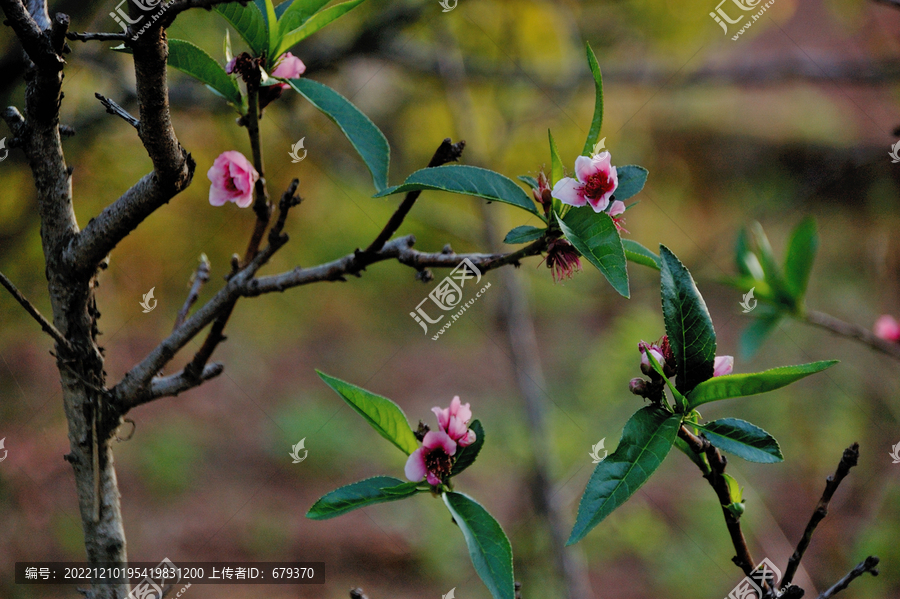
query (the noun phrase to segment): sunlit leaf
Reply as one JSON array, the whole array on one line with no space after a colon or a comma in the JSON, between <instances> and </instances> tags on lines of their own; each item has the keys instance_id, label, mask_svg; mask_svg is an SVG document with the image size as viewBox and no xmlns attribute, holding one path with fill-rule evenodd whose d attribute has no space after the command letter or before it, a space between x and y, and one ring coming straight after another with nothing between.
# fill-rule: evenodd
<instances>
[{"instance_id":1,"label":"sunlit leaf","mask_svg":"<svg viewBox=\"0 0 900 599\"><path fill-rule=\"evenodd\" d=\"M379 503L400 500L414 495L422 491L416 487L416 483L409 483L389 476L377 476L338 488L319 499L307 512L306 517L315 520L324 520L345 514L356 509Z\"/></svg>"},{"instance_id":2,"label":"sunlit leaf","mask_svg":"<svg viewBox=\"0 0 900 599\"><path fill-rule=\"evenodd\" d=\"M223 67L205 51L190 42L174 39L168 41L169 46L168 65L181 71L195 78L208 86L235 106L240 107L243 101L240 89L234 78L228 75Z\"/></svg>"},{"instance_id":3,"label":"sunlit leaf","mask_svg":"<svg viewBox=\"0 0 900 599\"><path fill-rule=\"evenodd\" d=\"M586 52L589 65L595 84L595 108L590 129L581 155L591 156L594 147L599 139L603 120L604 104L602 74L596 57L589 43L586 43Z\"/></svg>"},{"instance_id":4,"label":"sunlit leaf","mask_svg":"<svg viewBox=\"0 0 900 599\"><path fill-rule=\"evenodd\" d=\"M717 420L698 426L713 446L749 461L760 463L771 463L780 462L784 459L778 443L771 435L761 428L743 420L732 418L726 418Z\"/></svg>"},{"instance_id":5,"label":"sunlit leaf","mask_svg":"<svg viewBox=\"0 0 900 599\"><path fill-rule=\"evenodd\" d=\"M596 213L588 206L570 209L563 220L557 217L560 227L568 240L591 264L598 268L614 289L626 298L630 297L629 283L624 249L619 234L611 217L606 212Z\"/></svg>"},{"instance_id":6,"label":"sunlit leaf","mask_svg":"<svg viewBox=\"0 0 900 599\"><path fill-rule=\"evenodd\" d=\"M758 373L732 374L715 377L699 384L686 396L692 409L700 405L714 401L763 393L783 387L808 376L822 371L836 364L838 360L828 360L793 366L778 367Z\"/></svg>"}]
</instances>

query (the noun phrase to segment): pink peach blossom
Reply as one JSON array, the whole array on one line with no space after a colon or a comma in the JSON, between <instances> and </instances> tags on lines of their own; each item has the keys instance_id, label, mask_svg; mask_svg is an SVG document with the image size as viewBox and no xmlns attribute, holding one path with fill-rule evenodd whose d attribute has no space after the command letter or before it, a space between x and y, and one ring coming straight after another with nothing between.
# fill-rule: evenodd
<instances>
[{"instance_id":1,"label":"pink peach blossom","mask_svg":"<svg viewBox=\"0 0 900 599\"><path fill-rule=\"evenodd\" d=\"M208 172L208 177L212 183L209 196L210 205L221 206L230 201L235 202L239 207L244 208L250 206L253 200L254 185L259 178L259 174L247 158L237 151L226 151L218 157Z\"/></svg>"},{"instance_id":2,"label":"pink peach blossom","mask_svg":"<svg viewBox=\"0 0 900 599\"><path fill-rule=\"evenodd\" d=\"M464 447L470 445L476 440L476 433L468 428L469 421L471 420L472 414L469 403L461 404L459 396L455 396L453 399L449 408L443 409L437 407L431 408L437 417L440 429L448 434L452 440L458 442L460 446Z\"/></svg>"},{"instance_id":3,"label":"pink peach blossom","mask_svg":"<svg viewBox=\"0 0 900 599\"><path fill-rule=\"evenodd\" d=\"M297 78L304 73L306 69L305 64L291 53L287 52L280 57L276 63L276 68L272 71L272 76L277 78L290 79ZM290 89L289 84L281 83L282 89Z\"/></svg>"},{"instance_id":4,"label":"pink peach blossom","mask_svg":"<svg viewBox=\"0 0 900 599\"><path fill-rule=\"evenodd\" d=\"M716 356L714 360L714 369L713 376L716 377L731 374L734 360L733 356Z\"/></svg>"},{"instance_id":5,"label":"pink peach blossom","mask_svg":"<svg viewBox=\"0 0 900 599\"><path fill-rule=\"evenodd\" d=\"M895 342L900 342L900 323L893 317L889 315L882 315L875 321L874 330L875 335L882 339Z\"/></svg>"},{"instance_id":6,"label":"pink peach blossom","mask_svg":"<svg viewBox=\"0 0 900 599\"><path fill-rule=\"evenodd\" d=\"M556 198L565 204L578 207L588 204L598 213L606 210L610 202L610 198L618 187L617 168L611 165L611 156L609 152L602 152L591 157L579 156L575 162L575 172L576 178L566 177L557 182L552 191L552 197Z\"/></svg>"},{"instance_id":7,"label":"pink peach blossom","mask_svg":"<svg viewBox=\"0 0 900 599\"><path fill-rule=\"evenodd\" d=\"M457 449L457 443L445 431L430 431L423 437L423 445L410 455L405 466L405 475L411 481L421 481L424 477L431 486L438 486L450 474L453 463L453 458Z\"/></svg>"}]
</instances>

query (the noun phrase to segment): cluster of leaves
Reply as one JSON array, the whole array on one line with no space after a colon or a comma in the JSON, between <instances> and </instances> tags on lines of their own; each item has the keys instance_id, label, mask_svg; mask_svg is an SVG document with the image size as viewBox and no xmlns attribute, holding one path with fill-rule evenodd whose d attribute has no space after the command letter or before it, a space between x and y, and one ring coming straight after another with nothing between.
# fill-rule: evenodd
<instances>
[{"instance_id":1,"label":"cluster of leaves","mask_svg":"<svg viewBox=\"0 0 900 599\"><path fill-rule=\"evenodd\" d=\"M710 470L705 456L696 454L677 436L682 424L696 434L704 435L713 446L749 461L771 463L783 460L777 441L764 430L743 420L728 417L703 424L697 407L710 402L759 394L780 388L832 366L837 361L823 361L795 366L780 367L757 373L713 376L716 353L716 334L706 305L689 271L671 251L660 245L662 307L666 331L675 359L675 385L668 378L650 351L646 353L656 373L664 380L673 398L670 404L664 390L659 400L637 411L628 422L615 452L598 464L587 485L581 500L575 525L570 536L569 544L577 542L625 501L651 477L674 445L682 450L705 471ZM738 516L743 510L740 489L731 477L727 477L733 492L729 509Z\"/></svg>"},{"instance_id":2,"label":"cluster of leaves","mask_svg":"<svg viewBox=\"0 0 900 599\"><path fill-rule=\"evenodd\" d=\"M792 231L788 244L783 264L780 268L766 234L759 223L754 223L749 237L746 231L741 231L735 247L735 258L738 275L726 282L745 293L752 289L757 299L763 304L754 312L755 320L743 333L741 341L742 354L752 356L785 316L801 318L805 315L805 296L819 241L815 220L809 216Z\"/></svg>"},{"instance_id":3,"label":"cluster of leaves","mask_svg":"<svg viewBox=\"0 0 900 599\"><path fill-rule=\"evenodd\" d=\"M476 571L496 599L514 599L514 581L511 545L502 528L484 507L467 495L452 490L450 480L473 464L484 444L484 430L479 420L474 420L469 427L477 434L475 443L458 449L447 482L433 488L426 481L410 482L388 476L377 476L338 488L319 499L308 511L307 517L316 520L329 519L369 505L405 499L421 493L429 492L440 496L463 535ZM319 376L381 435L408 456L418 448L418 441L402 409L393 401L346 382L319 372Z\"/></svg>"}]
</instances>

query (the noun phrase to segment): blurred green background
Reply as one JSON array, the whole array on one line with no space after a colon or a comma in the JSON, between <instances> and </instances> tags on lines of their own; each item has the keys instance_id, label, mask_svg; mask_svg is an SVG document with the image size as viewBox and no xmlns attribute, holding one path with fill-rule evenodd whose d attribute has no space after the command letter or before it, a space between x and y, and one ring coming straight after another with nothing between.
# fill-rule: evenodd
<instances>
[{"instance_id":1,"label":"blurred green background","mask_svg":"<svg viewBox=\"0 0 900 599\"><path fill-rule=\"evenodd\" d=\"M740 313L741 293L719 283L733 272L732 247L739 228L760 220L780 256L790 229L808 213L818 220L821 244L807 299L809 306L868 327L881 312L900 316L900 170L887 157L899 121L900 11L870 2L779 0L736 42L709 17L714 1L543 2L534 0L463 0L448 14L438 4L370 1L293 50L308 65L307 77L328 83L367 113L391 141L391 183L424 166L443 137L468 140L463 162L518 176L550 164L546 130L551 128L568 169L581 149L593 110L593 87L582 52L585 39L595 48L605 77L606 107L603 136L616 164L641 164L650 170L649 183L626 219L630 237L653 249L662 241L690 267L711 310L722 354L737 354L739 334L753 316ZM492 511L511 538L524 598L565 596L547 528L530 495L534 447L547 447L553 499L569 527L592 466L588 452L601 438L612 451L627 418L643 401L627 392L628 379L640 375L637 342L662 335L657 272L631 264L632 300L622 299L590 265L572 280L555 286L546 267L532 257L513 273L527 291L546 382L547 439L532 438L500 313L507 296L497 271L485 275L493 288L435 342L408 315L433 287L396 263L379 263L348 283L320 284L240 302L214 360L225 362L225 374L198 389L133 410L134 437L115 446L130 559L146 561L282 560L327 562L324 587L192 586L188 597L346 597L348 588L362 586L371 599L438 597L455 587L459 599L488 597L443 506L427 497L364 509L324 523L303 518L320 494L376 473L401 476L404 460L314 375L317 368L391 398L415 421L432 422L431 408L459 394L485 426L487 443L479 461L456 484ZM767 466L730 459L728 471L746 488L745 532L754 555L784 566L845 446L860 441L861 462L839 489L795 579L813 598L870 553L882 558L881 576L858 579L842 597L874 599L900 597L900 469L887 454L900 439L900 370L896 362L848 341L787 321L752 359L736 356L737 373L833 357L843 362L826 373L769 395L706 406L704 417L736 416L761 425L781 442L786 462ZM219 289L233 253L243 251L253 223L252 211L208 205L206 170L223 150L251 151L225 102L188 77L170 70L175 130L198 164L193 185L120 243L99 283L98 298L110 386L170 331L200 253L208 254L214 269L201 301ZM15 561L84 559L61 400L50 342L5 292L0 295L0 433L10 454L0 467L0 597L72 597L73 589L14 585ZM713 491L683 454L673 452L650 483L575 548L596 598L724 597L741 578ZM267 274L335 259L371 242L398 203L397 197L375 200L367 171L337 127L299 98L287 95L267 109L262 125L270 193L275 197L297 176L304 201L286 225L291 240L266 269ZM61 120L79 131L63 144L74 175L76 210L81 226L151 168L134 131L93 99L97 91L137 114L129 58L96 43L71 43ZM15 149L0 166L0 269L48 314L34 186L22 154ZM426 191L399 232L416 234L419 250L485 251L513 226L536 223L510 206L489 205L491 239L479 200ZM225 22L213 13L197 10L179 17L168 35L193 41L221 60ZM7 27L0 30L0 101L22 107L20 54ZM73 30L114 31L113 3L68 0L50 6L73 15ZM293 465L287 452L303 437L310 455ZM293 165L287 152L303 137L308 158ZM138 304L151 286L160 305L145 315ZM191 354L192 345L168 368L171 373Z\"/></svg>"}]
</instances>

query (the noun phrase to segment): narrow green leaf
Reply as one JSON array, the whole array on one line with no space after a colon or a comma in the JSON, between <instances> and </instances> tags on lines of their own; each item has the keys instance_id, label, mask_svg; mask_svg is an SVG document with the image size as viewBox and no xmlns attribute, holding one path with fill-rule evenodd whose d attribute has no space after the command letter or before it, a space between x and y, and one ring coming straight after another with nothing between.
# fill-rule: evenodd
<instances>
[{"instance_id":1,"label":"narrow green leaf","mask_svg":"<svg viewBox=\"0 0 900 599\"><path fill-rule=\"evenodd\" d=\"M272 0L255 0L255 3L263 14L268 32L267 51L267 70L271 70L279 54L275 51L280 39L277 22L277 18L274 5Z\"/></svg>"},{"instance_id":2,"label":"narrow green leaf","mask_svg":"<svg viewBox=\"0 0 900 599\"><path fill-rule=\"evenodd\" d=\"M526 243L537 240L545 234L547 228L540 228L527 225L523 225L515 228L508 233L504 239L504 243L511 244L519 244Z\"/></svg>"},{"instance_id":3,"label":"narrow green leaf","mask_svg":"<svg viewBox=\"0 0 900 599\"><path fill-rule=\"evenodd\" d=\"M623 248L627 259L638 264L640 264L660 271L660 258L651 251L639 243L629 239L622 239Z\"/></svg>"},{"instance_id":4,"label":"narrow green leaf","mask_svg":"<svg viewBox=\"0 0 900 599\"><path fill-rule=\"evenodd\" d=\"M575 524L567 544L571 545L577 542L611 513L629 499L632 494L646 482L663 461L673 445L681 422L681 416L672 414L655 406L648 406L635 413L625 426L622 437L615 452L597 465L581 499Z\"/></svg>"},{"instance_id":5,"label":"narrow green leaf","mask_svg":"<svg viewBox=\"0 0 900 599\"><path fill-rule=\"evenodd\" d=\"M461 165L447 165L422 169L411 174L403 184L386 189L375 195L376 198L416 190L433 190L464 194L513 205L540 216L533 201L520 186L510 179L498 173L483 168Z\"/></svg>"},{"instance_id":6,"label":"narrow green leaf","mask_svg":"<svg viewBox=\"0 0 900 599\"><path fill-rule=\"evenodd\" d=\"M626 298L630 297L629 283L624 248L618 232L610 216L606 212L596 213L588 206L570 209L563 220L557 214L557 220L565 236L582 255L603 274L616 291Z\"/></svg>"},{"instance_id":7,"label":"narrow green leaf","mask_svg":"<svg viewBox=\"0 0 900 599\"><path fill-rule=\"evenodd\" d=\"M767 313L763 312L752 321L742 333L739 344L741 355L746 358L754 356L764 341L781 323L782 317L780 313L774 311Z\"/></svg>"},{"instance_id":8,"label":"narrow green leaf","mask_svg":"<svg viewBox=\"0 0 900 599\"><path fill-rule=\"evenodd\" d=\"M669 379L665 374L662 367L651 352L647 352L647 358L655 372L658 374L668 387L673 395L675 402L679 409L675 411L683 414L687 411L686 408L687 403L684 396L674 387Z\"/></svg>"},{"instance_id":9,"label":"narrow green leaf","mask_svg":"<svg viewBox=\"0 0 900 599\"><path fill-rule=\"evenodd\" d=\"M471 422L470 429L476 433L476 440L471 445L464 447L458 449L456 460L452 468L450 476L456 476L474 463L484 444L484 430L479 420Z\"/></svg>"},{"instance_id":10,"label":"narrow green leaf","mask_svg":"<svg viewBox=\"0 0 900 599\"><path fill-rule=\"evenodd\" d=\"M763 393L783 387L812 374L820 372L836 364L838 360L828 360L793 366L778 367L758 373L732 374L712 378L696 386L687 396L691 410L702 404L714 401Z\"/></svg>"},{"instance_id":11,"label":"narrow green leaf","mask_svg":"<svg viewBox=\"0 0 900 599\"><path fill-rule=\"evenodd\" d=\"M809 278L815 258L818 246L817 226L814 218L808 217L793 230L786 253L784 269L785 281L798 307L802 304L802 299L806 292Z\"/></svg>"},{"instance_id":12,"label":"narrow green leaf","mask_svg":"<svg viewBox=\"0 0 900 599\"><path fill-rule=\"evenodd\" d=\"M307 512L306 517L315 520L324 520L345 514L356 509L379 503L394 501L415 495L421 491L416 488L416 483L409 483L389 476L378 476L341 487L321 497Z\"/></svg>"},{"instance_id":13,"label":"narrow green leaf","mask_svg":"<svg viewBox=\"0 0 900 599\"><path fill-rule=\"evenodd\" d=\"M366 0L351 0L346 2L330 7L314 15L304 22L301 26L286 33L281 38L276 47L275 55L277 56L345 14Z\"/></svg>"},{"instance_id":14,"label":"narrow green leaf","mask_svg":"<svg viewBox=\"0 0 900 599\"><path fill-rule=\"evenodd\" d=\"M548 128L548 134L551 157L551 176L550 184L551 188L560 180L564 178L564 170L557 146L550 130Z\"/></svg>"},{"instance_id":15,"label":"narrow green leaf","mask_svg":"<svg viewBox=\"0 0 900 599\"><path fill-rule=\"evenodd\" d=\"M594 147L599 139L602 126L604 107L602 74L596 57L589 43L586 43L586 52L589 65L595 84L595 109L591 125L582 153L582 155L591 156Z\"/></svg>"},{"instance_id":16,"label":"narrow green leaf","mask_svg":"<svg viewBox=\"0 0 900 599\"><path fill-rule=\"evenodd\" d=\"M481 505L466 495L455 492L444 492L443 499L454 520L463 534L468 548L471 560L479 576L487 587L494 599L515 599L512 551L509 541L499 524Z\"/></svg>"},{"instance_id":17,"label":"narrow green leaf","mask_svg":"<svg viewBox=\"0 0 900 599\"><path fill-rule=\"evenodd\" d=\"M292 5L295 0L286 0L275 7L276 17L280 20L284 14Z\"/></svg>"},{"instance_id":18,"label":"narrow green leaf","mask_svg":"<svg viewBox=\"0 0 900 599\"><path fill-rule=\"evenodd\" d=\"M276 9L276 14L279 20L279 31L282 38L292 31L300 27L329 2L329 0L294 0L291 2L286 2L280 5ZM287 8L281 8L287 4Z\"/></svg>"},{"instance_id":19,"label":"narrow green leaf","mask_svg":"<svg viewBox=\"0 0 900 599\"><path fill-rule=\"evenodd\" d=\"M617 168L618 185L614 194L614 199L624 201L634 196L642 190L648 177L648 170L642 167L635 165L626 165Z\"/></svg>"},{"instance_id":20,"label":"narrow green leaf","mask_svg":"<svg viewBox=\"0 0 900 599\"><path fill-rule=\"evenodd\" d=\"M254 3L248 3L244 6L237 2L214 6L214 10L229 22L248 45L255 56L260 57L268 49L268 32L265 18L258 5Z\"/></svg>"},{"instance_id":21,"label":"narrow green leaf","mask_svg":"<svg viewBox=\"0 0 900 599\"><path fill-rule=\"evenodd\" d=\"M689 271L667 247L660 245L661 269L661 285L662 305L666 331L676 359L676 388L685 395L699 383L712 377L716 350L716 336L707 307Z\"/></svg>"},{"instance_id":22,"label":"narrow green leaf","mask_svg":"<svg viewBox=\"0 0 900 599\"><path fill-rule=\"evenodd\" d=\"M306 78L287 80L289 85L339 126L361 157L371 172L376 190L381 191L387 186L390 157L390 147L384 135L370 119L344 97L326 85L307 79Z\"/></svg>"},{"instance_id":23,"label":"narrow green leaf","mask_svg":"<svg viewBox=\"0 0 900 599\"><path fill-rule=\"evenodd\" d=\"M364 389L325 374L317 370L317 373L323 381L337 393L383 437L391 442L408 455L418 448L418 442L402 409L389 399L372 393Z\"/></svg>"},{"instance_id":24,"label":"narrow green leaf","mask_svg":"<svg viewBox=\"0 0 900 599\"><path fill-rule=\"evenodd\" d=\"M235 79L227 74L224 68L207 53L196 45L183 40L171 39L168 44L169 46L168 65L189 75L207 85L237 107L242 105L242 96Z\"/></svg>"},{"instance_id":25,"label":"narrow green leaf","mask_svg":"<svg viewBox=\"0 0 900 599\"><path fill-rule=\"evenodd\" d=\"M778 443L771 435L761 428L743 420L732 418L726 418L695 426L702 430L713 446L749 461L760 463L774 463L783 461L783 456Z\"/></svg>"},{"instance_id":26,"label":"narrow green leaf","mask_svg":"<svg viewBox=\"0 0 900 599\"><path fill-rule=\"evenodd\" d=\"M761 265L765 280L771 288L776 300L789 306L793 305L793 298L786 285L783 276L775 258L771 245L760 223L754 222L751 229L755 240L758 253L758 259Z\"/></svg>"},{"instance_id":27,"label":"narrow green leaf","mask_svg":"<svg viewBox=\"0 0 900 599\"><path fill-rule=\"evenodd\" d=\"M761 281L765 278L762 268L757 257L752 253L745 229L741 229L736 240L735 251L735 262L737 270L742 276Z\"/></svg>"},{"instance_id":28,"label":"narrow green leaf","mask_svg":"<svg viewBox=\"0 0 900 599\"><path fill-rule=\"evenodd\" d=\"M516 178L525 183L532 189L538 189L539 185L536 178L528 175L521 175Z\"/></svg>"},{"instance_id":29,"label":"narrow green leaf","mask_svg":"<svg viewBox=\"0 0 900 599\"><path fill-rule=\"evenodd\" d=\"M743 503L742 491L737 481L730 475L726 473L722 473L724 479L725 479L730 499L732 503Z\"/></svg>"}]
</instances>

